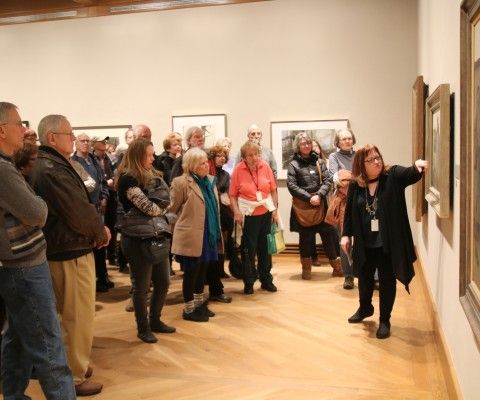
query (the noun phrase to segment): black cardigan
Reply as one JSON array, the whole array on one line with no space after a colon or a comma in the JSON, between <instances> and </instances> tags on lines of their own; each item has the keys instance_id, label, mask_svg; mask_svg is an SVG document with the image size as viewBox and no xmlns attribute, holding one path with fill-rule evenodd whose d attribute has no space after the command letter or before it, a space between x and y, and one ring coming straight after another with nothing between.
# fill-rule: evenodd
<instances>
[{"instance_id":1,"label":"black cardigan","mask_svg":"<svg viewBox=\"0 0 480 400\"><path fill-rule=\"evenodd\" d=\"M397 279L404 284L407 291L409 292L408 286L414 275L413 263L416 257L407 211L405 199L405 188L421 179L422 175L414 165L408 168L396 165L391 167L387 172L380 176L377 192L378 196L378 217L384 252L390 255L393 268ZM357 268L361 269L366 260L361 223L361 215L356 210L359 192L366 190L353 181L349 185L343 230L343 236L354 236L353 261Z\"/></svg>"}]
</instances>

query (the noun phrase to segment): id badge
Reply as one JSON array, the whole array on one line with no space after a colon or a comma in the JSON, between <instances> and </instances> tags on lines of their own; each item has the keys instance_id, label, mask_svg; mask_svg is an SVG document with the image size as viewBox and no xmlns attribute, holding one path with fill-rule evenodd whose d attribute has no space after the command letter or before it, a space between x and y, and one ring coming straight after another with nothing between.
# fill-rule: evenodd
<instances>
[{"instance_id":1,"label":"id badge","mask_svg":"<svg viewBox=\"0 0 480 400\"><path fill-rule=\"evenodd\" d=\"M378 232L379 230L379 223L378 219L372 219L371 222L371 231L374 232Z\"/></svg>"},{"instance_id":2,"label":"id badge","mask_svg":"<svg viewBox=\"0 0 480 400\"><path fill-rule=\"evenodd\" d=\"M263 199L262 195L263 194L259 191L256 192L256 197L257 201L261 201Z\"/></svg>"}]
</instances>

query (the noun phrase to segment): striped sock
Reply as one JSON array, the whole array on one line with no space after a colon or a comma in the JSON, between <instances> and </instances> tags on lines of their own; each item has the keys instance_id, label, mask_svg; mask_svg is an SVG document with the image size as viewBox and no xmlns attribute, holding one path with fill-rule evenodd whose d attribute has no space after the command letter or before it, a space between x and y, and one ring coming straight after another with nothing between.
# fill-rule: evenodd
<instances>
[{"instance_id":1,"label":"striped sock","mask_svg":"<svg viewBox=\"0 0 480 400\"><path fill-rule=\"evenodd\" d=\"M194 300L193 300L195 308L197 308L201 306L204 302L204 297L203 293L194 293Z\"/></svg>"},{"instance_id":2,"label":"striped sock","mask_svg":"<svg viewBox=\"0 0 480 400\"><path fill-rule=\"evenodd\" d=\"M185 303L184 308L185 313L189 314L193 312L195 307L194 305L194 301L193 300Z\"/></svg>"}]
</instances>

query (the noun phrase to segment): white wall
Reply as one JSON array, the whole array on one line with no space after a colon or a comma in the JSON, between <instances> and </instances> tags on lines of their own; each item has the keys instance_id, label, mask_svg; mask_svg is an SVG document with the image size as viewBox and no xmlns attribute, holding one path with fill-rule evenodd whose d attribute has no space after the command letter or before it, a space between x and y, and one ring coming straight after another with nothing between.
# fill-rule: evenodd
<instances>
[{"instance_id":1,"label":"white wall","mask_svg":"<svg viewBox=\"0 0 480 400\"><path fill-rule=\"evenodd\" d=\"M238 149L246 135L246 128L255 121L264 131L264 142L269 143L270 121L293 121L340 117L349 119L360 143L375 142L381 147L387 160L409 164L411 151L410 129L411 85L416 75L416 38L417 14L416 1L376 0L278 0L276 1L125 15L0 27L0 47L1 98L19 104L22 117L35 125L47 113L65 114L74 126L147 123L152 129L159 148L162 136L171 130L171 115L227 113L228 135L234 138L234 149ZM282 216L288 224L290 197L284 185L280 190ZM287 242L298 241L297 234L287 234Z\"/></svg>"},{"instance_id":2,"label":"white wall","mask_svg":"<svg viewBox=\"0 0 480 400\"><path fill-rule=\"evenodd\" d=\"M478 399L480 391L480 354L459 299L459 209L460 191L459 182L455 178L454 185L453 214L449 220L439 220L431 207L421 223L417 223L417 245L431 291L435 300L442 326L455 367L464 398L468 400ZM419 4L419 74L422 74L431 94L439 84L449 83L451 92L455 94L454 117L455 158L454 164L459 165L460 106L460 0L421 0Z\"/></svg>"}]
</instances>

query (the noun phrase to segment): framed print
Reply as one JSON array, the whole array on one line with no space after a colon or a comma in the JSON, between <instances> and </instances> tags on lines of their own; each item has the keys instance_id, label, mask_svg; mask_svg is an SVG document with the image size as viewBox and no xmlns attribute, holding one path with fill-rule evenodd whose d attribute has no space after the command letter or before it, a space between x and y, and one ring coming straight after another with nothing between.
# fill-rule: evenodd
<instances>
[{"instance_id":1,"label":"framed print","mask_svg":"<svg viewBox=\"0 0 480 400\"><path fill-rule=\"evenodd\" d=\"M426 152L425 157L430 163L430 168L427 170L425 184L425 198L435 211L439 218L448 218L450 214L450 136L450 93L449 84L441 84L426 101Z\"/></svg>"},{"instance_id":2,"label":"framed print","mask_svg":"<svg viewBox=\"0 0 480 400\"><path fill-rule=\"evenodd\" d=\"M336 130L349 127L348 119L337 119L335 120L294 121L280 122L271 122L271 130L272 152L277 162L278 168L277 175L278 179L286 179L288 166L294 154L293 143L295 136L301 132L305 132L314 140L318 141L324 154L328 158L329 154L335 151L334 140Z\"/></svg>"},{"instance_id":3,"label":"framed print","mask_svg":"<svg viewBox=\"0 0 480 400\"><path fill-rule=\"evenodd\" d=\"M86 126L72 127L72 130L76 136L77 135L82 133L86 133L90 138L90 139L96 136L101 137L109 137L108 143L117 146L120 144L125 144L125 132L133 125L108 125L106 126Z\"/></svg>"},{"instance_id":4,"label":"framed print","mask_svg":"<svg viewBox=\"0 0 480 400\"><path fill-rule=\"evenodd\" d=\"M428 95L428 87L423 80L423 76L418 76L415 81L412 88L412 163L419 159L425 159L425 102ZM418 184L412 186L412 203L415 214L415 220L419 222L422 218L422 216L427 210L427 203L425 199L425 189L424 182L423 180Z\"/></svg>"},{"instance_id":5,"label":"framed print","mask_svg":"<svg viewBox=\"0 0 480 400\"><path fill-rule=\"evenodd\" d=\"M180 133L183 138L189 127L198 126L204 131L205 137L205 148L212 147L220 139L226 137L226 114L207 114L205 115L194 115L172 116L172 131Z\"/></svg>"},{"instance_id":6,"label":"framed print","mask_svg":"<svg viewBox=\"0 0 480 400\"><path fill-rule=\"evenodd\" d=\"M480 54L480 0L464 0L461 6L461 19L460 46L461 52L460 75L460 179L460 238L459 242L460 250L459 268L460 282L459 288L460 300L477 342L480 347L480 207L479 203L480 195Z\"/></svg>"}]
</instances>

